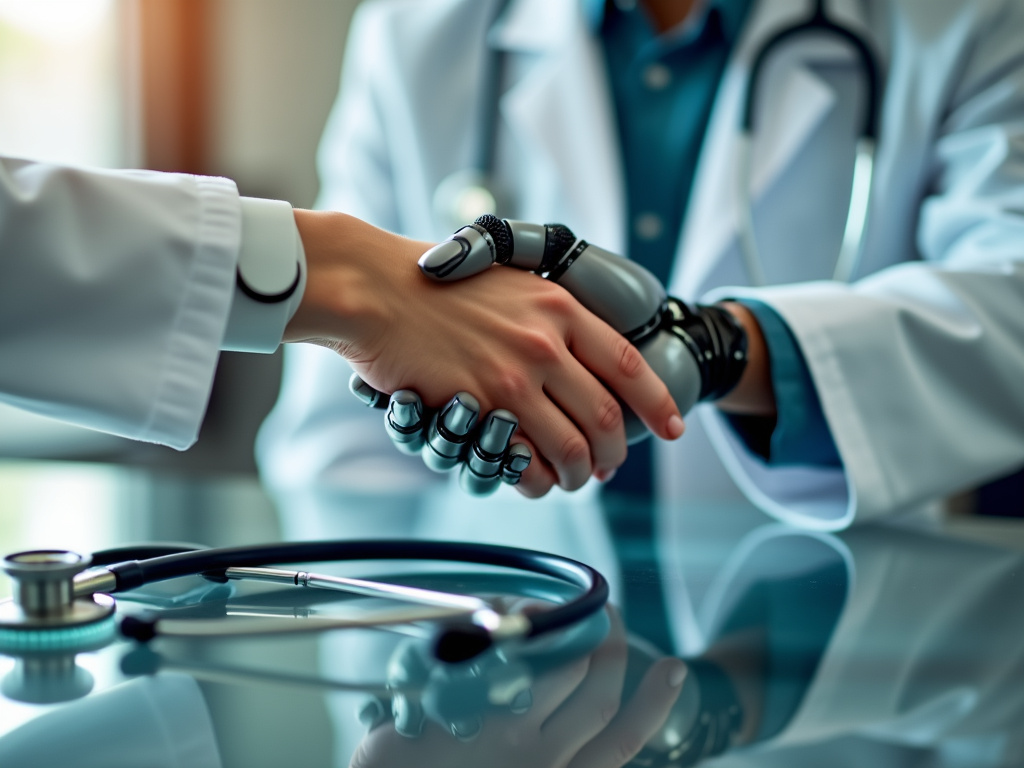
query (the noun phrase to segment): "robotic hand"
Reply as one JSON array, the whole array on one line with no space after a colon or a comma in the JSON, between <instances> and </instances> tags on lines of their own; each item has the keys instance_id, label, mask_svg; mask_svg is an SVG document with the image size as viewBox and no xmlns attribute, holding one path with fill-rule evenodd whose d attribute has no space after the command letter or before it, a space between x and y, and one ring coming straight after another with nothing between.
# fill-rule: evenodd
<instances>
[{"instance_id":1,"label":"robotic hand","mask_svg":"<svg viewBox=\"0 0 1024 768\"><path fill-rule=\"evenodd\" d=\"M737 385L747 362L747 337L741 325L723 308L711 305L689 305L668 295L656 277L640 265L577 238L567 227L557 224L539 225L485 215L426 252L418 262L423 273L436 281L452 281L467 278L498 264L531 271L565 287L581 304L628 338L668 387L681 413L686 414L698 401L711 401L723 397ZM465 425L451 414L455 401L477 403L468 393L459 393L427 428L428 434L420 437L423 421L408 420L408 428L392 416L401 408L422 413L422 406L414 392L395 393L389 406L388 431L395 443L408 452L415 443L430 445L446 459L439 463L426 448L423 453L426 464L442 471L458 465L462 455L446 449L442 426ZM632 443L650 435L645 426L628 408L624 413L627 441ZM486 482L463 482L468 491L482 495L496 489L500 472L489 474ZM353 379L352 388L368 404L384 398L360 380ZM530 461L522 453L512 456L506 439L501 461L520 466L516 481ZM500 440L488 441L485 452L494 464ZM494 430L492 416L503 423L507 410L490 413L484 426ZM475 451L468 453L467 465L480 461Z\"/></svg>"},{"instance_id":2,"label":"robotic hand","mask_svg":"<svg viewBox=\"0 0 1024 768\"><path fill-rule=\"evenodd\" d=\"M349 382L351 391L368 406L387 409L385 428L392 441L401 452L412 455L421 455L426 466L437 472L448 472L461 465L460 484L471 495L484 496L493 493L502 482L516 485L532 459L532 451L523 444L509 444L518 426L518 418L506 409L495 409L480 420L480 404L474 396L466 392L457 393L444 407L434 412L424 407L419 395L411 390L397 390L389 399L363 381L357 374L353 374Z\"/></svg>"}]
</instances>

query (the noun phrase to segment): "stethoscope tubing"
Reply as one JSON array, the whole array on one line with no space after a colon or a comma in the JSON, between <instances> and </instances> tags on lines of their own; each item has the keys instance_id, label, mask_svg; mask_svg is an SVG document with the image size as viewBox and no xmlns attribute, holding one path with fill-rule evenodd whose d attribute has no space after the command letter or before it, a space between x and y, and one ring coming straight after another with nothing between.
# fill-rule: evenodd
<instances>
[{"instance_id":1,"label":"stethoscope tubing","mask_svg":"<svg viewBox=\"0 0 1024 768\"><path fill-rule=\"evenodd\" d=\"M863 71L867 88L866 108L858 135L862 139L870 139L877 143L879 129L880 85L880 75L876 56L867 40L850 29L832 22L825 13L823 0L816 0L814 13L808 20L783 29L766 40L754 56L745 85L740 130L748 136L753 134L758 90L757 86L770 55L791 39L800 35L813 32L835 36L847 43L855 52Z\"/></svg>"},{"instance_id":2,"label":"stethoscope tubing","mask_svg":"<svg viewBox=\"0 0 1024 768\"><path fill-rule=\"evenodd\" d=\"M282 564L335 561L384 560L432 560L511 568L548 576L578 587L582 591L579 596L562 605L524 617L528 624L524 637L529 638L567 628L600 611L608 600L609 590L607 582L597 570L577 561L536 551L497 545L471 543L397 540L323 540L184 551L147 558L145 554L153 550L119 551L121 561L105 566L115 582L113 588L104 591L115 593L138 588L147 584L199 573L214 580L227 580L223 573L231 567L254 567ZM100 562L108 558L108 553L100 552L95 555Z\"/></svg>"},{"instance_id":3,"label":"stethoscope tubing","mask_svg":"<svg viewBox=\"0 0 1024 768\"><path fill-rule=\"evenodd\" d=\"M813 13L807 20L782 29L765 41L755 54L744 86L743 107L739 129L737 191L740 200L739 241L741 255L752 286L768 285L756 240L750 186L752 175L752 149L758 103L758 85L770 56L793 38L809 33L825 34L840 39L854 51L863 73L867 90L866 107L858 133L854 171L851 183L851 196L839 255L834 266L832 278L838 282L851 282L859 265L869 212L875 153L878 138L881 91L879 69L876 56L867 40L850 29L832 22L825 13L824 0L815 0Z\"/></svg>"}]
</instances>

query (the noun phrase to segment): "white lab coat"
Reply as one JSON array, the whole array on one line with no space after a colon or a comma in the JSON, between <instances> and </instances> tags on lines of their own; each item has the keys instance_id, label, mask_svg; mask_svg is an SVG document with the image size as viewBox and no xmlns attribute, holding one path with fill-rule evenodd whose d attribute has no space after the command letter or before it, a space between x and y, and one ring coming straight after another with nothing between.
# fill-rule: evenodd
<instances>
[{"instance_id":1,"label":"white lab coat","mask_svg":"<svg viewBox=\"0 0 1024 768\"><path fill-rule=\"evenodd\" d=\"M873 196L863 257L852 285L831 282L849 199L859 74L847 49L825 40L794 43L780 57L761 85L761 103L769 105L754 145L753 197L763 268L774 287L750 290L739 252L735 157L740 90L755 51L773 31L808 14L811 0L761 0L755 4L728 66L715 103L669 290L685 299L749 295L768 303L786 320L805 353L843 468L768 468L739 442L713 407L701 406L682 440L659 447L659 493L670 499L748 499L775 517L819 529L840 529L855 521L919 507L1024 465L1024 69L1024 3L1014 0L829 0L829 12L869 38L879 51L885 90ZM445 175L472 164L490 48L508 51L507 82L501 99L496 174L513 201L506 215L532 221L562 221L587 240L621 252L626 241L624 187L614 116L599 43L587 28L576 0L512 0L504 16L492 25L493 3L473 0L385 0L363 4L353 25L340 96L322 146L322 207L339 208L418 238L444 238L430 217L433 192ZM427 480L385 443L379 414L362 410L338 382L346 375L342 364L315 349L293 354L282 399L264 431L261 450L267 480L276 486L323 480L356 488L379 483L407 487Z\"/></svg>"},{"instance_id":2,"label":"white lab coat","mask_svg":"<svg viewBox=\"0 0 1024 768\"><path fill-rule=\"evenodd\" d=\"M223 179L139 171L85 170L0 158L0 400L27 410L118 435L184 448L195 441L205 409L232 301L241 235L240 198L233 182Z\"/></svg>"}]
</instances>

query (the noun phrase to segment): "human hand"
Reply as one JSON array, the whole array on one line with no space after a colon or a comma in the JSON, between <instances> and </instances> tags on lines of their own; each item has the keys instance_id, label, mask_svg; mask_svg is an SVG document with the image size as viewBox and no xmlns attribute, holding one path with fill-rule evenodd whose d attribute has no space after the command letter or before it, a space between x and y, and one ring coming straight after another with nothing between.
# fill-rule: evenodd
<instances>
[{"instance_id":1,"label":"human hand","mask_svg":"<svg viewBox=\"0 0 1024 768\"><path fill-rule=\"evenodd\" d=\"M527 710L488 716L470 739L461 738L432 721L425 721L414 737L404 736L388 721L373 728L357 748L351 762L352 768L387 768L410 765L452 768L487 765L491 768L528 765L532 768L616 768L626 765L661 728L680 692L687 668L679 659L663 658L653 663L644 673L632 697L623 702L628 652L625 629L616 611L610 610L611 627L608 637L590 656L537 678L531 688L532 703Z\"/></svg>"},{"instance_id":2,"label":"human hand","mask_svg":"<svg viewBox=\"0 0 1024 768\"><path fill-rule=\"evenodd\" d=\"M711 306L687 304L668 295L656 277L642 266L578 238L561 224L541 225L484 215L428 251L419 261L421 270L433 280L450 283L487 272L494 263L535 273L566 288L580 303L625 336L637 349L668 387L678 408L684 415L697 401L717 401L726 410L770 415L774 410L766 347L751 313L735 303ZM647 435L642 423L626 410L626 433L630 443Z\"/></svg>"},{"instance_id":3,"label":"human hand","mask_svg":"<svg viewBox=\"0 0 1024 768\"><path fill-rule=\"evenodd\" d=\"M626 339L579 304L563 288L524 272L495 270L464 285L439 285L424 277L414 264L429 246L384 232L344 214L296 210L295 215L306 253L309 276L302 304L286 330L285 340L317 343L333 349L350 361L363 380L383 393L413 388L430 408L440 407L455 392L469 390L478 398L482 413L505 407L520 417L521 440L535 457L518 488L531 497L544 494L556 483L569 490L579 488L592 473L601 476L614 470L625 459L626 447L622 408L612 391L658 436L671 440L682 434L682 418L665 385Z\"/></svg>"}]
</instances>

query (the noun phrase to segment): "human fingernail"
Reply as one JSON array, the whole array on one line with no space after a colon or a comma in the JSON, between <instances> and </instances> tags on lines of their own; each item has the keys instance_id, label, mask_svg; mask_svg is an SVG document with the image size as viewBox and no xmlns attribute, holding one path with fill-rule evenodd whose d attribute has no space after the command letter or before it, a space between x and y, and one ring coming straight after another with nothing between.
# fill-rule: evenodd
<instances>
[{"instance_id":1,"label":"human fingernail","mask_svg":"<svg viewBox=\"0 0 1024 768\"><path fill-rule=\"evenodd\" d=\"M677 662L671 666L667 674L667 682L670 688L677 688L681 686L687 675L687 666L682 662Z\"/></svg>"},{"instance_id":2,"label":"human fingernail","mask_svg":"<svg viewBox=\"0 0 1024 768\"><path fill-rule=\"evenodd\" d=\"M595 473L595 478L602 483L606 483L612 479L617 473L617 469L614 468L609 470L600 470Z\"/></svg>"},{"instance_id":3,"label":"human fingernail","mask_svg":"<svg viewBox=\"0 0 1024 768\"><path fill-rule=\"evenodd\" d=\"M684 423L682 419L679 415L673 414L669 419L667 425L667 429L670 439L677 439L684 433Z\"/></svg>"}]
</instances>

